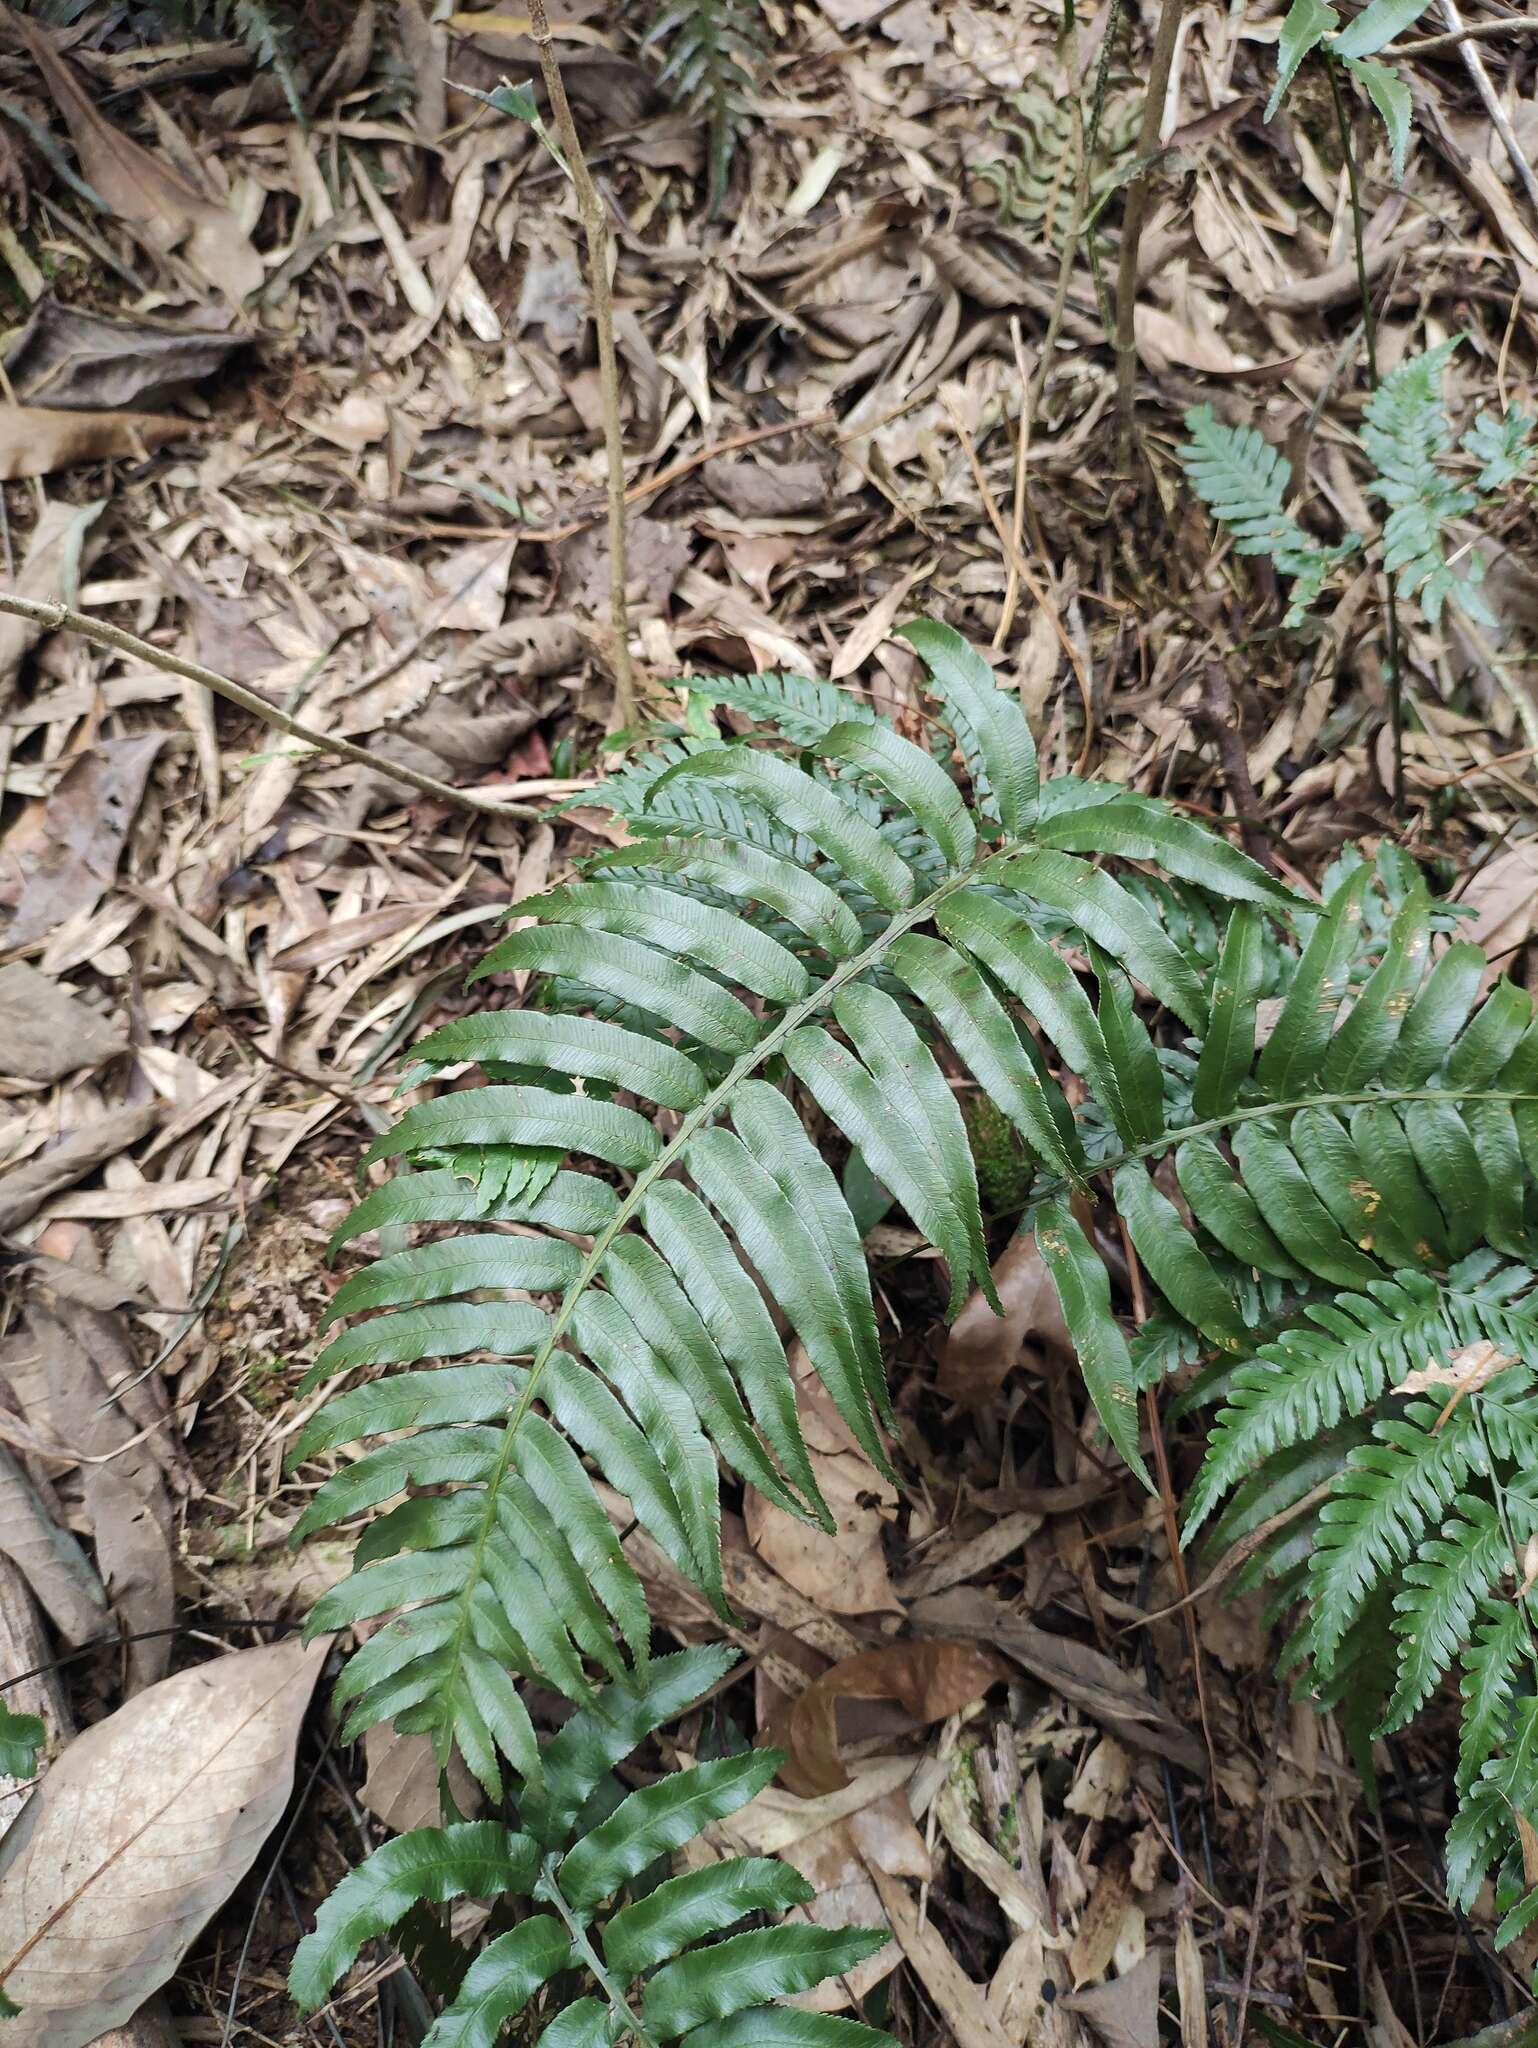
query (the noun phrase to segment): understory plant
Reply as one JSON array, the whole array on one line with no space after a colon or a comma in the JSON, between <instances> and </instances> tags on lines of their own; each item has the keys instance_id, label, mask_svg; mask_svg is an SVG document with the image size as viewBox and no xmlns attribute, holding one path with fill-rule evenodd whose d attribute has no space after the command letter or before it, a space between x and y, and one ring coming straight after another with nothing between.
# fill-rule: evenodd
<instances>
[{"instance_id":1,"label":"understory plant","mask_svg":"<svg viewBox=\"0 0 1538 2048\"><path fill-rule=\"evenodd\" d=\"M750 119L749 98L764 51L764 26L759 0L667 0L645 40L663 56L659 82L674 100L705 124L708 206L713 215L724 198L733 155Z\"/></svg>"},{"instance_id":2,"label":"understory plant","mask_svg":"<svg viewBox=\"0 0 1538 2048\"><path fill-rule=\"evenodd\" d=\"M1463 575L1445 553L1451 521L1466 518L1493 494L1511 486L1531 460L1532 419L1516 408L1503 415L1482 412L1462 438L1460 453L1478 471L1468 483L1456 482L1445 467L1455 439L1442 394L1443 371L1462 338L1456 336L1407 359L1382 379L1366 404L1361 445L1373 466L1365 491L1387 507L1379 540L1384 569L1395 577L1399 596L1417 600L1428 621L1437 622L1448 599L1479 623L1495 624L1476 587L1483 576L1483 559L1473 551ZM1335 569L1358 550L1365 537L1352 534L1326 545L1305 529L1289 508L1287 459L1252 427L1226 425L1204 404L1184 415L1190 439L1177 452L1193 488L1233 538L1237 553L1268 558L1292 586L1284 627L1298 626L1318 601Z\"/></svg>"},{"instance_id":3,"label":"understory plant","mask_svg":"<svg viewBox=\"0 0 1538 2048\"><path fill-rule=\"evenodd\" d=\"M620 1534L636 1523L731 1626L721 1540L723 1474L809 1522L833 1526L802 1436L785 1344L792 1336L874 1466L889 1474L884 1333L845 1184L878 1182L945 1261L947 1315L994 1281L961 1091L977 1091L1013 1129L1030 1174L1027 1207L1106 1437L1146 1485L1138 1389L1195 1363L1188 1403L1216 1406L1211 1447L1190 1507L1295 1624L1286 1663L1302 1693L1341 1707L1362 1758L1456 1667L1467 1698L1448 1876L1465 1903L1492 1874L1509 1935L1538 1905L1523 1876L1522 1829L1538 1809L1538 1647L1525 1546L1538 1523L1538 1351L1529 1196L1538 1161L1538 1030L1527 994L1487 971L1407 860L1345 861L1315 904L1178 808L1111 783L1041 775L1021 703L953 630L923 621L903 630L926 667L934 713L914 739L835 687L780 674L691 681L694 716L603 787L631 837L517 912L473 980L518 976L525 987L431 1032L405 1078L465 1082L409 1107L369 1156L401 1162L336 1234L427 1227L433 1235L377 1258L341 1284L309 1385L363 1375L311 1415L295 1455L329 1465L296 1534L363 1519L354 1572L316 1605L313 1631L375 1625L338 1683L346 1740L384 1721L429 1738L444 1774L456 1748L502 1818L389 1846L342 1886L297 1965L296 1990L314 2004L368 1937L400 1922L407 1945L434 1932L425 1905L455 1896L531 1897L550 1926L510 1942L502 1904L445 2017L501 2012L581 1962L591 1983L554 2038L647 2038L649 1949L611 1945L642 1871L772 1768L761 1757L663 1778L610 1811L569 1757L596 1744L611 1764L702 1688L654 1652L646 1595ZM692 1940L774 1900L711 1872ZM760 1931L765 1997L812 1980L786 1925ZM1130 1344L1119 1225L1161 1308ZM524 1698L528 1680L566 1696L576 1715L542 1745ZM702 2048L762 2023L667 2003ZM775 2035L838 2048L837 2021L804 2013ZM714 704L750 729L725 743L696 714Z\"/></svg>"}]
</instances>

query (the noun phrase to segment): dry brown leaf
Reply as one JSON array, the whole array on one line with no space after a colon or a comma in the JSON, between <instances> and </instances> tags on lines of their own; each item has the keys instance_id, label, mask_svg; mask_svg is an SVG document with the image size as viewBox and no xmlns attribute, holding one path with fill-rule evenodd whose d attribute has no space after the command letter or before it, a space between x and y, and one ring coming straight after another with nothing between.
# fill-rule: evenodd
<instances>
[{"instance_id":1,"label":"dry brown leaf","mask_svg":"<svg viewBox=\"0 0 1538 2048\"><path fill-rule=\"evenodd\" d=\"M1003 1515L969 1540L939 1544L926 1551L923 1564L900 1580L897 1590L904 1601L916 1600L979 1577L1012 1555L1042 1526L1043 1518L1039 1512L1021 1510Z\"/></svg>"},{"instance_id":2,"label":"dry brown leaf","mask_svg":"<svg viewBox=\"0 0 1538 2048\"><path fill-rule=\"evenodd\" d=\"M219 368L232 353L248 344L246 335L217 332L191 325L116 318L76 305L65 306L51 295L41 300L7 352L5 365L15 397L23 402L80 410L162 409Z\"/></svg>"},{"instance_id":3,"label":"dry brown leaf","mask_svg":"<svg viewBox=\"0 0 1538 2048\"><path fill-rule=\"evenodd\" d=\"M92 531L104 507L104 500L78 506L62 501L48 502L34 525L23 564L12 586L13 594L43 601L75 602L80 576L100 542ZM13 693L16 673L26 655L42 635L42 627L27 619L0 615L0 707Z\"/></svg>"},{"instance_id":4,"label":"dry brown leaf","mask_svg":"<svg viewBox=\"0 0 1538 2048\"><path fill-rule=\"evenodd\" d=\"M839 1753L836 1715L839 1700L895 1700L921 1725L943 1719L978 1700L992 1684L1009 1676L1008 1664L988 1650L970 1642L903 1642L866 1651L831 1667L774 1716L763 1738L787 1752L781 1774L787 1786L802 1796L815 1796L840 1789L850 1782Z\"/></svg>"},{"instance_id":5,"label":"dry brown leaf","mask_svg":"<svg viewBox=\"0 0 1538 2048\"><path fill-rule=\"evenodd\" d=\"M127 1043L125 1034L88 1004L27 963L16 962L0 970L0 1073L40 1081L54 1080L81 1068L98 1066L122 1051Z\"/></svg>"},{"instance_id":6,"label":"dry brown leaf","mask_svg":"<svg viewBox=\"0 0 1538 2048\"><path fill-rule=\"evenodd\" d=\"M168 441L197 432L195 424L175 416L130 412L87 412L0 403L0 481L39 477L76 465L122 458L138 459Z\"/></svg>"},{"instance_id":7,"label":"dry brown leaf","mask_svg":"<svg viewBox=\"0 0 1538 2048\"><path fill-rule=\"evenodd\" d=\"M440 1825L441 1818L438 1763L431 1736L422 1733L402 1734L389 1721L367 1729L363 1742L366 1777L358 1797L363 1805L395 1833ZM466 1820L475 1818L485 1801L482 1792L455 1750L448 1763L449 1785L456 1809Z\"/></svg>"},{"instance_id":8,"label":"dry brown leaf","mask_svg":"<svg viewBox=\"0 0 1538 2048\"><path fill-rule=\"evenodd\" d=\"M821 510L827 503L828 478L822 466L812 461L793 461L772 465L753 460L717 457L703 464L703 479L719 502L742 518L768 518L792 516Z\"/></svg>"},{"instance_id":9,"label":"dry brown leaf","mask_svg":"<svg viewBox=\"0 0 1538 2048\"><path fill-rule=\"evenodd\" d=\"M1204 1970L1199 1946L1190 1917L1181 1918L1177 1933L1175 1955L1175 1976L1180 2018L1182 2048L1208 2048L1208 2008Z\"/></svg>"},{"instance_id":10,"label":"dry brown leaf","mask_svg":"<svg viewBox=\"0 0 1538 2048\"><path fill-rule=\"evenodd\" d=\"M1113 1844L1104 1855L1068 1957L1075 1988L1102 1979L1115 1953L1127 1907L1131 1901L1130 1854L1122 1844Z\"/></svg>"},{"instance_id":11,"label":"dry brown leaf","mask_svg":"<svg viewBox=\"0 0 1538 2048\"><path fill-rule=\"evenodd\" d=\"M816 1890L816 1898L786 1917L821 1927L882 1926L888 1922L869 1873L872 1864L891 1876L927 1881L934 1875L930 1855L914 1822L905 1792L892 1790L849 1815L787 1846L782 1855ZM830 1979L794 2001L803 2008L833 2012L862 1999L901 1962L901 1948L892 1943L841 1977Z\"/></svg>"},{"instance_id":12,"label":"dry brown leaf","mask_svg":"<svg viewBox=\"0 0 1538 2048\"><path fill-rule=\"evenodd\" d=\"M82 2048L122 2022L174 1972L194 1938L248 1870L290 1797L296 1737L327 1649L324 1641L304 1648L295 1640L214 1659L154 1685L75 1739L52 1767L18 1826L0 1844L0 1977L22 2016L6 2023L9 2048Z\"/></svg>"},{"instance_id":13,"label":"dry brown leaf","mask_svg":"<svg viewBox=\"0 0 1538 2048\"><path fill-rule=\"evenodd\" d=\"M1443 1387L1459 1397L1476 1392L1498 1374L1517 1362L1515 1357L1502 1351L1488 1340L1479 1340L1454 1351L1446 1363L1432 1357L1425 1365L1413 1368L1393 1388L1394 1393L1409 1394Z\"/></svg>"},{"instance_id":14,"label":"dry brown leaf","mask_svg":"<svg viewBox=\"0 0 1538 2048\"><path fill-rule=\"evenodd\" d=\"M1107 2048L1159 2048L1158 2018L1161 1959L1159 1950L1149 1950L1132 1970L1110 1982L1065 1996L1060 2002L1089 2024Z\"/></svg>"},{"instance_id":15,"label":"dry brown leaf","mask_svg":"<svg viewBox=\"0 0 1538 2048\"><path fill-rule=\"evenodd\" d=\"M990 2009L983 1990L968 1977L937 1930L926 1921L922 1921L902 1882L873 1867L872 1878L898 1942L955 2038L958 2048L1015 2048Z\"/></svg>"},{"instance_id":16,"label":"dry brown leaf","mask_svg":"<svg viewBox=\"0 0 1538 2048\"><path fill-rule=\"evenodd\" d=\"M141 230L148 245L164 253L184 244L184 254L202 276L236 304L262 285L265 275L261 259L229 210L206 199L177 173L102 117L46 33L25 17L6 12L10 25L32 54L70 130L85 179L120 218Z\"/></svg>"},{"instance_id":17,"label":"dry brown leaf","mask_svg":"<svg viewBox=\"0 0 1538 2048\"><path fill-rule=\"evenodd\" d=\"M56 1146L23 1166L11 1169L0 1184L0 1237L27 1221L47 1200L147 1134L161 1118L161 1104L154 1102L111 1110L70 1132Z\"/></svg>"},{"instance_id":18,"label":"dry brown leaf","mask_svg":"<svg viewBox=\"0 0 1538 2048\"><path fill-rule=\"evenodd\" d=\"M45 935L65 919L92 909L112 882L149 773L166 735L155 732L104 741L77 757L53 788L44 812L45 845L31 867L5 939L7 948L17 948Z\"/></svg>"},{"instance_id":19,"label":"dry brown leaf","mask_svg":"<svg viewBox=\"0 0 1538 2048\"><path fill-rule=\"evenodd\" d=\"M111 1632L110 1616L101 1582L75 1537L52 1521L37 1494L8 1450L0 1446L0 1550L18 1567L65 1643L75 1646L95 1640Z\"/></svg>"},{"instance_id":20,"label":"dry brown leaf","mask_svg":"<svg viewBox=\"0 0 1538 2048\"><path fill-rule=\"evenodd\" d=\"M1457 934L1480 945L1489 957L1482 984L1485 990L1510 966L1510 955L1531 936L1538 913L1538 843L1518 841L1478 868L1458 899L1476 914Z\"/></svg>"},{"instance_id":21,"label":"dry brown leaf","mask_svg":"<svg viewBox=\"0 0 1538 2048\"><path fill-rule=\"evenodd\" d=\"M882 1478L857 1444L799 1344L790 1351L800 1416L811 1465L837 1525L832 1534L788 1515L749 1489L743 1510L749 1537L760 1557L784 1577L796 1591L838 1615L901 1610L884 1559L883 1533L898 1498L890 1482Z\"/></svg>"},{"instance_id":22,"label":"dry brown leaf","mask_svg":"<svg viewBox=\"0 0 1538 2048\"><path fill-rule=\"evenodd\" d=\"M996 1399L1028 1340L1053 1357L1070 1358L1074 1355L1056 1290L1031 1232L1015 1236L992 1266L992 1276L1006 1313L1000 1319L979 1289L974 1289L949 1331L936 1382L939 1394L970 1409L982 1408Z\"/></svg>"}]
</instances>

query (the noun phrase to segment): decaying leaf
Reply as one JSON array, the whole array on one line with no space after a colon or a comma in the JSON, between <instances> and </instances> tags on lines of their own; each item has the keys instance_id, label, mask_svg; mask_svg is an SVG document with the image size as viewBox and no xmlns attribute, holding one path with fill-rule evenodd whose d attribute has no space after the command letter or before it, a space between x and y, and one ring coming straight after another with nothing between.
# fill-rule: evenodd
<instances>
[{"instance_id":1,"label":"decaying leaf","mask_svg":"<svg viewBox=\"0 0 1538 2048\"><path fill-rule=\"evenodd\" d=\"M151 1687L74 1739L0 1846L0 1982L22 2015L6 2023L8 2048L82 2048L124 2020L172 1974L197 1934L250 1867L290 1796L296 1738L327 1647L322 1641L303 1648L296 1640L216 1658Z\"/></svg>"},{"instance_id":2,"label":"decaying leaf","mask_svg":"<svg viewBox=\"0 0 1538 2048\"><path fill-rule=\"evenodd\" d=\"M1104 1977L1117 1947L1126 1910L1131 1902L1131 1856L1124 1844L1112 1844L1100 1859L1093 1886L1070 1951L1069 1964L1076 1988Z\"/></svg>"},{"instance_id":3,"label":"decaying leaf","mask_svg":"<svg viewBox=\"0 0 1538 2048\"><path fill-rule=\"evenodd\" d=\"M92 907L111 884L151 767L165 737L161 732L103 741L76 759L60 778L47 802L44 822L46 843L28 876L4 943L16 948L46 934L64 919Z\"/></svg>"},{"instance_id":4,"label":"decaying leaf","mask_svg":"<svg viewBox=\"0 0 1538 2048\"><path fill-rule=\"evenodd\" d=\"M1010 1675L1007 1663L979 1645L967 1642L925 1641L894 1644L866 1651L831 1667L777 1714L765 1734L768 1740L788 1753L782 1776L791 1789L805 1797L835 1791L851 1782L839 1756L836 1711L840 1699L895 1700L920 1724L943 1719L979 1699L990 1685Z\"/></svg>"},{"instance_id":5,"label":"decaying leaf","mask_svg":"<svg viewBox=\"0 0 1538 2048\"><path fill-rule=\"evenodd\" d=\"M30 1218L52 1195L69 1186L141 1138L160 1120L161 1104L152 1103L115 1108L69 1132L57 1145L20 1167L12 1169L0 1184L0 1237Z\"/></svg>"},{"instance_id":6,"label":"decaying leaf","mask_svg":"<svg viewBox=\"0 0 1538 2048\"><path fill-rule=\"evenodd\" d=\"M1500 1373L1518 1361L1488 1340L1479 1340L1454 1351L1446 1362L1431 1357L1424 1365L1414 1368L1395 1384L1393 1391L1401 1395L1441 1388L1460 1398L1476 1392Z\"/></svg>"},{"instance_id":7,"label":"decaying leaf","mask_svg":"<svg viewBox=\"0 0 1538 2048\"><path fill-rule=\"evenodd\" d=\"M1000 1318L979 1289L975 1289L950 1328L937 1379L937 1392L969 1409L984 1407L996 1398L1027 1340L1058 1357L1072 1357L1072 1349L1056 1290L1031 1232L1016 1235L992 1266L992 1276L1006 1313Z\"/></svg>"},{"instance_id":8,"label":"decaying leaf","mask_svg":"<svg viewBox=\"0 0 1538 2048\"><path fill-rule=\"evenodd\" d=\"M800 1593L835 1613L850 1614L899 1609L884 1556L883 1532L898 1497L860 1449L799 1344L790 1353L807 1453L837 1525L832 1535L789 1516L751 1489L745 1497L744 1514L750 1538L758 1554Z\"/></svg>"},{"instance_id":9,"label":"decaying leaf","mask_svg":"<svg viewBox=\"0 0 1538 2048\"><path fill-rule=\"evenodd\" d=\"M425 1734L402 1734L389 1721L372 1726L364 1735L365 1780L358 1796L363 1806L396 1833L440 1824L441 1815L438 1765L431 1738ZM466 1819L474 1819L484 1802L484 1795L455 1751L449 1760L448 1777L455 1808Z\"/></svg>"},{"instance_id":10,"label":"decaying leaf","mask_svg":"<svg viewBox=\"0 0 1538 2048\"><path fill-rule=\"evenodd\" d=\"M51 294L41 300L6 352L5 365L15 398L26 403L77 410L162 409L217 370L233 352L247 345L247 337L180 323L115 318L81 306L63 304Z\"/></svg>"},{"instance_id":11,"label":"decaying leaf","mask_svg":"<svg viewBox=\"0 0 1538 2048\"><path fill-rule=\"evenodd\" d=\"M79 506L55 500L45 506L33 529L25 557L13 586L14 594L41 601L75 602L81 573L100 541L95 528L105 504L102 500ZM0 615L0 707L11 696L20 664L44 631L32 621L10 615Z\"/></svg>"},{"instance_id":12,"label":"decaying leaf","mask_svg":"<svg viewBox=\"0 0 1538 2048\"><path fill-rule=\"evenodd\" d=\"M96 1010L26 962L15 962L0 970L0 1072L45 1082L81 1068L99 1065L119 1053L127 1042L123 1033Z\"/></svg>"},{"instance_id":13,"label":"decaying leaf","mask_svg":"<svg viewBox=\"0 0 1538 2048\"><path fill-rule=\"evenodd\" d=\"M165 442L196 432L195 424L172 415L133 412L79 411L37 406L0 404L0 481L39 477L77 465L122 458L139 459Z\"/></svg>"},{"instance_id":14,"label":"decaying leaf","mask_svg":"<svg viewBox=\"0 0 1538 2048\"><path fill-rule=\"evenodd\" d=\"M1109 1982L1070 1994L1060 2002L1088 2024L1107 2048L1158 2048L1159 1983L1162 1959L1159 1950L1149 1950L1129 1972Z\"/></svg>"},{"instance_id":15,"label":"decaying leaf","mask_svg":"<svg viewBox=\"0 0 1538 2048\"><path fill-rule=\"evenodd\" d=\"M162 161L119 130L98 111L46 33L23 15L7 12L8 22L32 55L70 129L85 179L119 217L140 230L149 245L164 252L182 245L195 268L230 300L237 303L263 284L263 263L230 211L206 199Z\"/></svg>"},{"instance_id":16,"label":"decaying leaf","mask_svg":"<svg viewBox=\"0 0 1538 2048\"><path fill-rule=\"evenodd\" d=\"M65 1641L73 1646L98 1639L111 1631L110 1617L100 1580L74 1535L56 1526L11 1453L0 1446L0 1549L21 1570L37 1599Z\"/></svg>"}]
</instances>

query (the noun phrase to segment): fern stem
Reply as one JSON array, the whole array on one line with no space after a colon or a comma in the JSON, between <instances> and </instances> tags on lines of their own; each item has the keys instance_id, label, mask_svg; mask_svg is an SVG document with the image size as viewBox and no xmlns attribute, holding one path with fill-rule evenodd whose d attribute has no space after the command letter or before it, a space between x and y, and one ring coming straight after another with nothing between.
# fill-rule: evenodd
<instances>
[{"instance_id":1,"label":"fern stem","mask_svg":"<svg viewBox=\"0 0 1538 2048\"><path fill-rule=\"evenodd\" d=\"M1326 54L1325 61L1347 174L1356 267L1369 381L1372 390L1379 388L1380 379L1377 344L1377 319L1372 300L1365 248L1365 232L1358 171L1349 116L1340 82L1338 62ZM1403 709L1401 643L1395 582L1392 572L1386 571L1389 672L1389 704L1393 765L1393 798L1396 805L1404 804Z\"/></svg>"},{"instance_id":2,"label":"fern stem","mask_svg":"<svg viewBox=\"0 0 1538 2048\"><path fill-rule=\"evenodd\" d=\"M571 1935L574 1950L579 1954L607 1999L612 2011L642 2048L658 2048L655 2038L648 2032L619 1985L615 1981L594 1946L585 1927L576 1916L560 1891L557 1873L560 1857L553 1852L545 1857L533 1895L551 1905Z\"/></svg>"}]
</instances>

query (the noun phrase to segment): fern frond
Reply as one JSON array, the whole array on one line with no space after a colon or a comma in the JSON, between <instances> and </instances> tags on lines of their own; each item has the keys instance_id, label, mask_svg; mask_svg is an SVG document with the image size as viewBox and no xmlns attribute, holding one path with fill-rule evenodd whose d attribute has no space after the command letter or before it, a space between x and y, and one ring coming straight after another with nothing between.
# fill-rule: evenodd
<instances>
[{"instance_id":1,"label":"fern frond","mask_svg":"<svg viewBox=\"0 0 1538 2048\"><path fill-rule=\"evenodd\" d=\"M1419 1710L1470 1638L1476 1608L1492 1593L1502 1573L1515 1567L1510 1538L1494 1501L1463 1494L1440 1537L1424 1543L1405 1570L1405 1589L1395 1597L1395 1627L1402 1639L1397 1683L1385 1723L1386 1732L1399 1728Z\"/></svg>"},{"instance_id":2,"label":"fern frond","mask_svg":"<svg viewBox=\"0 0 1538 2048\"><path fill-rule=\"evenodd\" d=\"M1286 507L1288 473L1285 458L1252 427L1230 427L1218 421L1210 405L1190 409L1183 418L1191 439L1176 450L1193 488L1233 537L1237 553L1271 558L1278 572L1292 579L1293 587L1284 626L1297 626L1319 596L1331 569L1358 545L1355 536L1327 548L1306 532Z\"/></svg>"},{"instance_id":3,"label":"fern frond","mask_svg":"<svg viewBox=\"0 0 1538 2048\"><path fill-rule=\"evenodd\" d=\"M1462 451L1482 464L1476 482L1477 490L1488 493L1514 482L1532 459L1532 438L1535 422L1531 416L1516 408L1500 416L1482 411L1463 438Z\"/></svg>"},{"instance_id":4,"label":"fern frond","mask_svg":"<svg viewBox=\"0 0 1538 2048\"><path fill-rule=\"evenodd\" d=\"M749 120L748 100L763 53L763 31L755 0L676 0L659 17L645 40L665 46L666 55L659 80L693 113L705 119L708 132L708 209L714 215L723 198L736 145Z\"/></svg>"},{"instance_id":5,"label":"fern frond","mask_svg":"<svg viewBox=\"0 0 1538 2048\"><path fill-rule=\"evenodd\" d=\"M493 2048L503 2030L559 1971L584 1970L597 1991L565 2008L540 2037L549 2043L612 2043L628 2028L641 2043L659 2044L725 2022L751 2041L756 2013L854 1966L886 1943L885 1932L790 1923L732 1935L728 1930L750 1913L787 1911L812 1899L812 1887L785 1862L737 1858L695 1869L626 1900L627 1888L650 1866L747 1802L770 1781L782 1758L765 1749L704 1763L603 1804L608 1816L584 1828L590 1801L633 1747L720 1678L736 1653L703 1648L656 1661L644 1681L611 1685L535 1754L516 1827L487 1820L411 1831L385 1843L337 1885L295 1955L289 1984L303 2011L318 2007L368 1942L388 1934L420 1906L471 1896L505 1906L522 1897L540 1907L477 1954L426 2038L436 2048ZM819 2015L787 2013L774 2018L778 2039L792 2034L808 2048L891 2048L876 2030ZM599 1931L593 1924L597 1909L617 1896L622 1902Z\"/></svg>"},{"instance_id":6,"label":"fern frond","mask_svg":"<svg viewBox=\"0 0 1538 2048\"><path fill-rule=\"evenodd\" d=\"M1474 510L1474 494L1452 483L1437 464L1453 440L1442 395L1442 373L1460 338L1455 337L1406 360L1384 378L1366 406L1362 439L1376 472L1367 489L1391 507L1383 532L1385 568L1397 575L1400 594L1418 599L1428 619L1435 623L1449 594L1473 617L1489 622L1488 610L1443 555L1443 535L1449 521Z\"/></svg>"}]
</instances>

